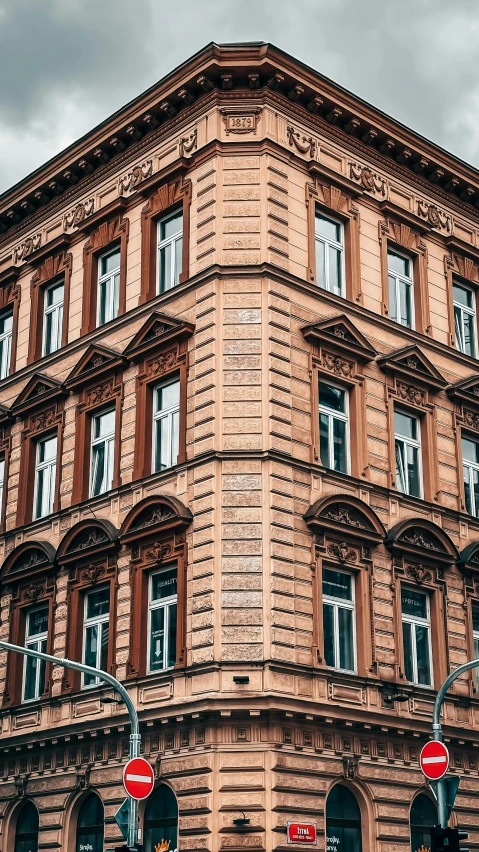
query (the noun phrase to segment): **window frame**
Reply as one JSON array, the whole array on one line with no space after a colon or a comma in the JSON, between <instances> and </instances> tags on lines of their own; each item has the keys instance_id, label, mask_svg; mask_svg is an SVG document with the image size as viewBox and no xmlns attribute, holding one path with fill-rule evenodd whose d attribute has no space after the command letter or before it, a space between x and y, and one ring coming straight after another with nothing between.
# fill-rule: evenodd
<instances>
[{"instance_id":1,"label":"window frame","mask_svg":"<svg viewBox=\"0 0 479 852\"><path fill-rule=\"evenodd\" d=\"M479 518L479 500L476 508L477 511L472 513L468 511L467 507L464 468L468 468L469 472L469 479L471 480L471 474L476 469L479 476L479 462L475 463L468 460L464 460L463 441L467 440L479 446L479 440L463 430L461 430L460 441L460 447L462 471L462 483L464 507L469 517L475 518ZM471 486L471 481L469 483L471 498L474 504L476 503L474 494L474 490Z\"/></svg>"},{"instance_id":2,"label":"window frame","mask_svg":"<svg viewBox=\"0 0 479 852\"><path fill-rule=\"evenodd\" d=\"M84 220L78 227L83 232L88 234L88 239L83 247L83 286L81 336L102 327L98 325L99 257L120 248L120 272L118 310L117 318L121 316L126 312L126 285L129 231L130 220L124 217L123 213L127 203L127 199L120 196Z\"/></svg>"},{"instance_id":3,"label":"window frame","mask_svg":"<svg viewBox=\"0 0 479 852\"><path fill-rule=\"evenodd\" d=\"M394 469L397 470L396 451L396 445L398 441L403 442L404 445L413 447L418 450L418 465L419 469L418 473L419 485L419 495L414 495L407 491L401 491L398 486L396 472L394 475L397 491L406 497L412 497L418 499L424 499L424 483L423 472L422 449L422 426L421 417L414 413L395 405L393 412L394 440ZM417 429L418 439L411 439L397 434L396 429L395 416L396 412L400 413L416 421ZM406 466L405 471L409 480Z\"/></svg>"},{"instance_id":4,"label":"window frame","mask_svg":"<svg viewBox=\"0 0 479 852\"><path fill-rule=\"evenodd\" d=\"M334 607L334 654L336 663L340 661L339 648L339 634L338 611L339 607L352 611L352 637L353 659L354 664L352 669L345 669L338 665L330 666L325 662L327 668L332 671L336 671L351 675L358 673L357 634L356 584L356 577L354 572L335 566L326 564L322 566L322 576L321 580L322 588L323 624L323 638L324 636L324 607L327 605ZM324 593L324 570L328 570L343 574L351 578L351 602L344 599L335 598ZM323 655L325 656L323 646Z\"/></svg>"},{"instance_id":5,"label":"window frame","mask_svg":"<svg viewBox=\"0 0 479 852\"><path fill-rule=\"evenodd\" d=\"M27 648L40 642L45 642L45 654L48 650L50 626L50 609L47 601L28 608L25 613L25 631L24 646ZM41 661L37 659L37 663L40 663L36 668L35 679L35 691L34 697L26 700L25 696L26 680L29 657L24 655L22 676L21 695L21 704L28 704L39 700L45 692L47 678L46 663L44 667L44 682L42 691L39 690L39 686L41 666ZM47 629L42 633L36 635L36 637L29 642L28 635L28 628L30 617L33 613L43 610L44 608L47 612ZM41 650L41 648L35 648L36 651Z\"/></svg>"},{"instance_id":6,"label":"window frame","mask_svg":"<svg viewBox=\"0 0 479 852\"><path fill-rule=\"evenodd\" d=\"M177 255L176 244L180 241L183 246L184 234L184 217L182 207L177 207L168 213L156 219L157 246L156 251L156 295L162 295L176 288L181 282L181 278L183 271L183 267L179 272L176 268ZM171 247L170 275L171 285L160 290L160 252L168 246ZM160 229L163 224L178 217L181 213L181 230L170 237L160 240ZM181 249L181 260L183 263L183 253Z\"/></svg>"},{"instance_id":7,"label":"window frame","mask_svg":"<svg viewBox=\"0 0 479 852\"><path fill-rule=\"evenodd\" d=\"M58 461L58 436L57 431L37 437L35 444L35 459L34 476L33 497L32 518L33 522L47 517L53 513L55 509L55 499L57 488L57 477L58 473L57 469ZM49 502L50 510L44 514L37 514L37 509L39 482L39 471L49 469L49 484L50 498ZM55 458L42 462L39 461L40 448L41 444L53 439L55 439ZM54 474L52 479L51 474L51 468L54 468Z\"/></svg>"},{"instance_id":8,"label":"window frame","mask_svg":"<svg viewBox=\"0 0 479 852\"><path fill-rule=\"evenodd\" d=\"M413 310L414 330L423 335L429 335L431 328L429 301L428 274L428 248L422 237L430 229L420 218L389 200L381 201L380 207L386 218L379 222L379 235L383 305L382 310L383 315L390 318L389 302L388 253L389 248L397 254L404 254L412 262L412 279L414 283L413 298ZM391 320L396 326L405 327Z\"/></svg>"},{"instance_id":9,"label":"window frame","mask_svg":"<svg viewBox=\"0 0 479 852\"><path fill-rule=\"evenodd\" d=\"M158 383L153 385L151 389L152 397L152 466L151 473L162 473L175 467L179 462L179 454L181 394L181 381L179 373L176 377L174 375ZM173 424L174 414L178 414L178 450L177 459L170 464L163 468L157 468L157 456L158 452L157 431L157 423L161 420L166 418L168 421L169 441L168 454L172 460L173 438L174 433ZM178 384L178 405L169 409L160 409L160 413L156 409L157 390L174 384Z\"/></svg>"},{"instance_id":10,"label":"window frame","mask_svg":"<svg viewBox=\"0 0 479 852\"><path fill-rule=\"evenodd\" d=\"M434 689L434 665L432 639L431 597L430 590L414 589L407 584L401 584L400 591L400 607L401 621L402 643L402 654L404 669L404 677L409 684L424 689ZM417 654L416 625L423 627L427 627L429 658L429 672L430 682L427 684L419 683L417 678L418 666ZM417 616L404 615L402 605L402 592L409 589L424 595L426 599L427 614L427 618L423 619ZM412 661L413 673L415 677L414 681L409 681L406 677L406 669L404 649L404 623L412 624L414 628L411 632L414 653Z\"/></svg>"},{"instance_id":11,"label":"window frame","mask_svg":"<svg viewBox=\"0 0 479 852\"><path fill-rule=\"evenodd\" d=\"M42 343L41 357L46 357L54 354L62 348L63 342L63 318L65 302L65 283L64 278L50 283L44 288L43 301ZM55 349L50 349L50 351L46 352L47 336L46 332L48 317L52 315L61 316L61 322L57 319L55 324L56 326L55 334L58 345ZM49 293L62 287L62 301L50 306L47 305Z\"/></svg>"},{"instance_id":12,"label":"window frame","mask_svg":"<svg viewBox=\"0 0 479 852\"><path fill-rule=\"evenodd\" d=\"M165 665L169 657L169 629L170 615L169 611L172 606L176 606L176 622L178 626L178 564L175 562L167 562L159 568L149 572L147 579L148 587L148 607L147 630L147 638L146 675L155 675L174 670L176 666L176 661L174 666ZM168 647L166 640L164 644L164 664L162 669L151 669L150 664L151 642L151 632L152 612L160 609L164 609L164 632L165 640L168 635ZM177 590L176 594L163 599L155 599L159 601L155 606L151 598L152 586L152 578L171 569L176 566ZM175 662L177 655L177 641L175 641Z\"/></svg>"},{"instance_id":13,"label":"window frame","mask_svg":"<svg viewBox=\"0 0 479 852\"><path fill-rule=\"evenodd\" d=\"M63 348L68 342L69 309L70 297L70 287L72 267L72 253L61 252L60 254L50 254L38 267L31 280L31 303L30 312L31 322L30 326L29 349L27 363L30 364L42 358L54 357L58 349L50 354L44 356L44 311L46 291L51 285L56 285L62 278L64 287L63 300L63 311L61 331L61 343L59 349ZM70 240L69 235L63 235L62 240L68 244Z\"/></svg>"},{"instance_id":14,"label":"window frame","mask_svg":"<svg viewBox=\"0 0 479 852\"><path fill-rule=\"evenodd\" d=\"M89 417L90 423L90 453L89 464L90 470L89 493L89 498L95 498L107 493L112 489L115 476L115 458L117 431L117 414L116 407L114 406L98 410L94 410ZM105 471L107 471L111 468L108 487L102 490L97 494L93 494L94 472L94 452L96 447L101 444L106 445L104 456L106 460ZM96 420L110 413L114 413L114 430L106 435L94 438L94 429Z\"/></svg>"},{"instance_id":15,"label":"window frame","mask_svg":"<svg viewBox=\"0 0 479 852\"><path fill-rule=\"evenodd\" d=\"M330 381L326 381L323 375L319 374L318 379L318 429L320 437L320 420L321 414L328 416L328 448L329 462L334 461L334 442L332 439L334 418L346 423L345 436L346 434L346 471L341 471L337 470L332 466L328 466L326 469L336 473L347 475L351 475L351 454L350 431L350 388L342 386ZM344 415L340 412L328 408L327 406L321 407L319 384L324 384L343 392L345 400L345 410ZM320 448L321 439L319 436L319 461L322 465L321 459Z\"/></svg>"},{"instance_id":16,"label":"window frame","mask_svg":"<svg viewBox=\"0 0 479 852\"><path fill-rule=\"evenodd\" d=\"M0 359L0 381L7 377L11 374L12 370L13 347L14 329L15 320L14 309L13 307L8 307L0 313L0 322L8 315L11 316L12 322L12 326L9 334L0 333L0 343L3 341L9 341L7 349L7 358L4 357L4 351L2 348L2 355ZM8 362L5 370L3 369L5 360Z\"/></svg>"},{"instance_id":17,"label":"window frame","mask_svg":"<svg viewBox=\"0 0 479 852\"><path fill-rule=\"evenodd\" d=\"M465 284L453 275L452 278L452 299L453 313L454 335L455 348L461 353L477 359L478 349L477 316L477 302L475 289L470 285ZM458 336L456 326L456 307L461 313L461 334L464 339L464 314L471 316L473 320L472 324L473 332L472 338L473 348L473 353L466 353L458 344ZM454 300L454 287L456 286L463 290L471 293L474 307L470 309Z\"/></svg>"},{"instance_id":18,"label":"window frame","mask_svg":"<svg viewBox=\"0 0 479 852\"><path fill-rule=\"evenodd\" d=\"M327 214L316 205L314 219L315 229L314 233L315 243L316 277L316 283L319 288L342 298L346 298L346 278L345 255L345 229L343 221L331 215ZM317 246L318 242L322 242L327 248L331 247L340 252L340 282L339 293L336 293L331 289L329 277L329 251L325 250L325 278L326 286L322 287L318 280L318 255ZM341 239L338 243L318 234L316 228L316 224L318 217L339 226Z\"/></svg>"},{"instance_id":19,"label":"window frame","mask_svg":"<svg viewBox=\"0 0 479 852\"><path fill-rule=\"evenodd\" d=\"M82 661L85 665L86 645L86 632L89 627L101 625L102 635L103 638L103 624L108 624L108 636L107 659L110 657L111 626L110 622L111 612L111 586L107 585L98 587L95 585L84 592L83 599L82 646ZM87 616L89 596L102 590L107 589L109 593L109 606L108 613L101 616L91 617ZM95 676L92 683L85 683L86 673L81 672L81 690L87 690L96 687L105 682ZM96 657L96 663L95 668L100 668L99 662L101 662L101 642L97 641L98 645Z\"/></svg>"},{"instance_id":20,"label":"window frame","mask_svg":"<svg viewBox=\"0 0 479 852\"><path fill-rule=\"evenodd\" d=\"M122 265L121 260L121 246L114 246L98 254L97 269L96 327L100 328L119 316L120 300L120 289L121 269ZM103 322L100 322L100 308L101 304L100 295L101 285L109 282L109 288L110 296L108 302L111 309L110 314ZM102 260L116 253L118 254L118 266L112 271L108 273L100 274ZM116 293L115 279L118 278L118 285Z\"/></svg>"},{"instance_id":21,"label":"window frame","mask_svg":"<svg viewBox=\"0 0 479 852\"><path fill-rule=\"evenodd\" d=\"M401 251L388 245L387 250L388 272L388 289L389 287L389 277L395 278L395 289L396 311L396 317L398 314L398 304L401 309L400 286L400 282L407 284L410 289L411 325L409 326L404 324L398 319L393 320L391 313L390 297L388 301L389 305L389 317L400 326L411 330L415 330L416 323L415 314L414 268L414 259L403 251ZM395 272L390 269L389 262L389 258L390 254L394 254L409 262L411 274L409 277ZM399 316L402 313L400 309Z\"/></svg>"}]
</instances>

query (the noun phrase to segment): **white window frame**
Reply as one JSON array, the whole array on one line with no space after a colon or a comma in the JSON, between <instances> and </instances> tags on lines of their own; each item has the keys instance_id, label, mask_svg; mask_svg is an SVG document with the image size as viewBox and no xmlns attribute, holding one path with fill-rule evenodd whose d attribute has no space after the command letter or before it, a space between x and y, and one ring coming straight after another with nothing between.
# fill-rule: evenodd
<instances>
[{"instance_id":1,"label":"white window frame","mask_svg":"<svg viewBox=\"0 0 479 852\"><path fill-rule=\"evenodd\" d=\"M317 277L317 268L318 258L317 243L322 242L325 247L325 285L324 289L318 282L318 286L323 289L336 295L331 286L329 271L329 254L328 247L332 247L340 252L340 297L345 298L345 265L344 242L344 223L340 220L332 216L325 214L316 207L315 214L315 253L316 275ZM319 217L340 226L340 242L330 240L317 232L316 223Z\"/></svg>"},{"instance_id":2,"label":"white window frame","mask_svg":"<svg viewBox=\"0 0 479 852\"><path fill-rule=\"evenodd\" d=\"M148 578L148 601L147 646L147 674L157 674L163 671L170 671L175 667L166 665L169 657L169 648L166 644L166 639L169 635L169 610L171 606L176 604L177 610L177 625L178 623L178 593L158 600L152 601L152 588L153 584L152 579L155 575L165 573L170 569L175 567L177 572L177 590L178 588L178 563L171 563L158 570L150 572ZM165 608L164 619L164 634L165 640L164 645L163 664L163 668L150 669L150 663L151 641L151 615L153 611L161 608ZM176 658L176 646L175 648L175 660Z\"/></svg>"},{"instance_id":3,"label":"white window frame","mask_svg":"<svg viewBox=\"0 0 479 852\"><path fill-rule=\"evenodd\" d=\"M457 350L464 354L468 354L464 350L459 344L460 339L464 340L464 313L473 317L473 353L471 357L476 358L478 353L477 336L476 305L476 296L474 290L453 278L453 306L454 328L454 334ZM458 302L454 301L454 285L471 293L472 297L473 308L471 309ZM456 307L461 313L461 327L459 336L456 324Z\"/></svg>"},{"instance_id":4,"label":"white window frame","mask_svg":"<svg viewBox=\"0 0 479 852\"><path fill-rule=\"evenodd\" d=\"M170 281L170 286L164 288L163 292L167 292L176 286L176 245L177 241L184 238L184 221L183 210L176 209L175 211L163 217L157 221L157 251L156 274L156 294L160 296L160 266L160 254L161 250L171 244L171 265L169 281ZM175 218L181 212L181 230L165 239L160 240L160 235L161 225L170 220ZM182 270L179 273L180 276Z\"/></svg>"},{"instance_id":5,"label":"white window frame","mask_svg":"<svg viewBox=\"0 0 479 852\"><path fill-rule=\"evenodd\" d=\"M63 317L65 290L65 279L54 282L45 288L43 304L43 327L42 350L42 357L47 354L47 337L46 333L47 325L47 318L50 314L54 315L52 326L52 342L54 339L57 345L53 349L51 345L48 354L52 354L60 349L62 345ZM51 306L47 306L48 298L48 293L61 286L63 289L63 297L62 301Z\"/></svg>"},{"instance_id":6,"label":"white window frame","mask_svg":"<svg viewBox=\"0 0 479 852\"><path fill-rule=\"evenodd\" d=\"M399 318L393 321L405 328L415 329L415 305L413 259L408 255L394 249L388 249L387 255L388 265L388 293L389 291L389 277L395 278L396 315L400 317L402 316L400 292L400 281L410 286L411 302L411 326L404 325ZM389 268L389 252L408 261L411 272L410 276L403 275L394 271ZM391 305L389 308L389 314L391 317Z\"/></svg>"},{"instance_id":7,"label":"white window frame","mask_svg":"<svg viewBox=\"0 0 479 852\"><path fill-rule=\"evenodd\" d=\"M6 460L5 455L0 455L0 523L3 515L3 502L5 482L5 476Z\"/></svg>"},{"instance_id":8,"label":"white window frame","mask_svg":"<svg viewBox=\"0 0 479 852\"><path fill-rule=\"evenodd\" d=\"M116 409L112 408L98 412L91 417L91 436L90 459L90 480L89 497L99 496L111 490L114 476L115 452L116 418ZM108 487L102 488L98 495L93 495L94 471L95 448L101 444L105 444L105 471L102 484L108 483ZM94 434L95 420L109 413L115 414L114 421L113 431L105 435L94 438Z\"/></svg>"},{"instance_id":9,"label":"white window frame","mask_svg":"<svg viewBox=\"0 0 479 852\"><path fill-rule=\"evenodd\" d=\"M463 443L464 439L476 444L479 443L471 437L461 435L461 449L463 469L463 476L465 481L465 469L468 469L469 487L473 511L470 516L473 517L479 517L479 506L476 506L476 502L473 484L473 472L476 471L479 473L479 463L475 463L469 460L464 460L464 455L462 451Z\"/></svg>"},{"instance_id":10,"label":"white window frame","mask_svg":"<svg viewBox=\"0 0 479 852\"><path fill-rule=\"evenodd\" d=\"M344 672L350 674L357 673L357 650L356 627L355 590L355 576L353 573L339 569L335 567L325 566L326 570L331 570L341 574L345 574L351 578L351 587L352 597L350 601L323 593L322 598L323 606L326 604L334 608L334 654L336 663L340 660L339 639L339 618L338 609L342 608L351 610L353 614L352 618L353 632L353 669L343 669L338 666L327 666L332 670Z\"/></svg>"},{"instance_id":11,"label":"white window frame","mask_svg":"<svg viewBox=\"0 0 479 852\"><path fill-rule=\"evenodd\" d=\"M475 630L474 627L472 632L473 638L473 650L474 656L476 656L475 643L477 642L479 645L479 629ZM473 600L471 610L471 621L473 625L473 613L472 611L476 605L476 608L478 605L476 601ZM476 676L476 681L478 678L478 671L476 668L475 672Z\"/></svg>"},{"instance_id":12,"label":"white window frame","mask_svg":"<svg viewBox=\"0 0 479 852\"><path fill-rule=\"evenodd\" d=\"M173 415L178 412L178 421L180 419L181 391L180 378L178 377L172 380L166 381L156 384L153 388L153 400L152 457L152 472L160 473L164 470L174 467L177 463L177 458L173 461L172 454ZM157 422L162 419L167 419L168 423L169 439L168 438L170 464L162 469L157 469ZM178 382L180 392L178 404L167 409L156 410L157 391L161 388ZM178 422L178 433L180 429L180 423Z\"/></svg>"},{"instance_id":13,"label":"white window frame","mask_svg":"<svg viewBox=\"0 0 479 852\"><path fill-rule=\"evenodd\" d=\"M2 354L0 364L0 380L5 378L10 374L13 328L13 310L6 310L0 317L4 321L7 317L11 317L12 321L12 326L9 331L0 333L0 343L3 343Z\"/></svg>"},{"instance_id":14,"label":"white window frame","mask_svg":"<svg viewBox=\"0 0 479 852\"><path fill-rule=\"evenodd\" d=\"M26 617L25 634L25 639L24 646L27 648L32 648L37 651L41 650L41 643L48 643L48 624L47 630L42 633L37 634L29 640L28 635L28 626L31 615L41 610L49 610L48 603L34 607L27 611ZM41 666L41 660L37 658L37 663L35 675L35 684L34 697L27 699L25 697L26 678L28 657L25 656L23 668L22 687L22 703L26 704L39 699L40 695L39 685Z\"/></svg>"},{"instance_id":15,"label":"white window frame","mask_svg":"<svg viewBox=\"0 0 479 852\"><path fill-rule=\"evenodd\" d=\"M417 433L420 437L416 440L400 435L396 431L396 426L394 422L394 461L395 467L397 466L396 447L396 443L399 442L418 449L419 483L419 498L423 499L423 480L422 459L421 434L421 423L420 418L408 412L398 408L394 408L394 415L396 412L416 420L417 426ZM403 493L407 496L417 496L410 494L410 486L407 465L404 472L404 478L407 483L407 489L404 493L398 489L399 493Z\"/></svg>"},{"instance_id":16,"label":"white window frame","mask_svg":"<svg viewBox=\"0 0 479 852\"><path fill-rule=\"evenodd\" d=\"M350 422L349 389L333 383L329 381L324 381L320 375L318 383L318 424L320 433L320 415L328 416L328 431L329 465L327 469L337 472L334 467L334 449L333 426L333 417L346 423L345 436L346 434L346 469L345 474L350 475ZM326 406L321 404L319 387L320 383L335 388L343 392L345 400L345 413L339 412Z\"/></svg>"},{"instance_id":17,"label":"white window frame","mask_svg":"<svg viewBox=\"0 0 479 852\"><path fill-rule=\"evenodd\" d=\"M97 294L97 314L96 321L97 327L100 327L118 316L119 304L120 280L119 280L121 265L121 253L120 246L98 255L98 271ZM111 271L102 275L100 273L102 260L116 253L118 253L118 267ZM100 292L102 284L107 284L107 291L108 293L106 317L104 323L100 323ZM115 288L115 277L118 276L118 286Z\"/></svg>"},{"instance_id":18,"label":"white window frame","mask_svg":"<svg viewBox=\"0 0 479 852\"><path fill-rule=\"evenodd\" d=\"M414 626L411 631L413 654L412 664L414 680L408 682L422 688L431 688L434 684L433 659L432 651L431 632L430 603L430 594L426 592L420 592L426 596L427 618L425 619L415 616L404 614L401 602L401 621L402 625L406 622ZM423 684L418 682L418 669L417 648L415 624L423 627L427 627L430 671L430 684ZM403 591L409 588L406 586L401 588L401 596ZM404 653L404 636L403 638L403 655Z\"/></svg>"},{"instance_id":19,"label":"white window frame","mask_svg":"<svg viewBox=\"0 0 479 852\"><path fill-rule=\"evenodd\" d=\"M88 599L91 594L99 592L108 587L101 587L92 589L86 592L84 596L83 641L82 639L82 661L85 665L86 643L86 634L89 627L98 626L101 630L101 638L103 638L103 625L106 623L109 629L110 615L110 607L111 601L109 601L109 612L102 615L87 617L88 605ZM104 682L99 677L95 677L92 683L85 683L85 673L82 671L81 686L82 689L88 689L93 688ZM95 667L100 669L102 641L97 641L96 662Z\"/></svg>"},{"instance_id":20,"label":"white window frame","mask_svg":"<svg viewBox=\"0 0 479 852\"><path fill-rule=\"evenodd\" d=\"M35 450L36 454L35 467L34 493L33 502L33 521L47 516L52 513L55 499L56 479L57 456L58 450L58 438L57 434L52 434L37 440ZM49 497L48 501L49 511L42 515L37 514L39 478L39 471L45 469L49 469L48 483ZM55 459L49 459L43 462L39 462L40 448L41 444L55 437L56 445Z\"/></svg>"}]
</instances>

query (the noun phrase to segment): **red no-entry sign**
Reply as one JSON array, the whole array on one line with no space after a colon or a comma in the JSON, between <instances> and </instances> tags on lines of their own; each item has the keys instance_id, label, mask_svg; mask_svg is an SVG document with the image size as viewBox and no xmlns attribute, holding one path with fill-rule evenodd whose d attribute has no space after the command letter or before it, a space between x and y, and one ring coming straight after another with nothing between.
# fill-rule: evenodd
<instances>
[{"instance_id":1,"label":"red no-entry sign","mask_svg":"<svg viewBox=\"0 0 479 852\"><path fill-rule=\"evenodd\" d=\"M123 783L127 794L133 799L140 800L147 798L152 792L154 785L154 776L152 767L148 761L141 757L137 757L128 761L124 768L123 775Z\"/></svg>"},{"instance_id":2,"label":"red no-entry sign","mask_svg":"<svg viewBox=\"0 0 479 852\"><path fill-rule=\"evenodd\" d=\"M430 780L437 780L443 777L447 771L449 764L449 753L447 747L441 742L433 740L427 743L423 748L420 755L420 764L423 774Z\"/></svg>"}]
</instances>

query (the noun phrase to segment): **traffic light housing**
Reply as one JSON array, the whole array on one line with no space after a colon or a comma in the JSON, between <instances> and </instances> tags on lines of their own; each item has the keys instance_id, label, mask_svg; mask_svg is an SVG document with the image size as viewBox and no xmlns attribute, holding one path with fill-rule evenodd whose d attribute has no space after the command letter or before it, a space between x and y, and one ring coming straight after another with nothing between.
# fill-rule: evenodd
<instances>
[{"instance_id":1,"label":"traffic light housing","mask_svg":"<svg viewBox=\"0 0 479 852\"><path fill-rule=\"evenodd\" d=\"M113 852L131 852L132 848L125 844L123 844L123 845L115 847L115 849L111 851ZM138 843L137 842L133 848L134 852L143 852L143 844Z\"/></svg>"},{"instance_id":2,"label":"traffic light housing","mask_svg":"<svg viewBox=\"0 0 479 852\"><path fill-rule=\"evenodd\" d=\"M461 841L468 839L468 833L455 827L450 827L444 828L436 826L431 829L431 852L470 852L467 848L461 845Z\"/></svg>"}]
</instances>

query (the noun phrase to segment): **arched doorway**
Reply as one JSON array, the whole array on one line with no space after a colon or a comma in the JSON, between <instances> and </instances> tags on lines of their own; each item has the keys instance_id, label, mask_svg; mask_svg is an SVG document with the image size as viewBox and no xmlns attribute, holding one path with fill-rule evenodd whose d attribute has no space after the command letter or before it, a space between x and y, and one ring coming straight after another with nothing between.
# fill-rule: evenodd
<instances>
[{"instance_id":1,"label":"arched doorway","mask_svg":"<svg viewBox=\"0 0 479 852\"><path fill-rule=\"evenodd\" d=\"M410 815L411 852L418 852L421 848L430 849L431 843L430 832L430 828L437 824L438 820L436 807L429 797L424 794L419 794L414 800L411 806Z\"/></svg>"},{"instance_id":2,"label":"arched doorway","mask_svg":"<svg viewBox=\"0 0 479 852\"><path fill-rule=\"evenodd\" d=\"M31 802L27 802L22 809L17 819L14 852L38 852L39 815L36 806Z\"/></svg>"},{"instance_id":3,"label":"arched doorway","mask_svg":"<svg viewBox=\"0 0 479 852\"><path fill-rule=\"evenodd\" d=\"M168 852L173 852L178 846L178 807L175 795L167 785L160 785L149 799L144 818L144 852L155 852L157 846L163 840L169 843Z\"/></svg>"},{"instance_id":4,"label":"arched doorway","mask_svg":"<svg viewBox=\"0 0 479 852\"><path fill-rule=\"evenodd\" d=\"M104 844L104 807L98 795L92 793L86 798L81 807L78 817L76 835L76 852L103 852Z\"/></svg>"},{"instance_id":5,"label":"arched doorway","mask_svg":"<svg viewBox=\"0 0 479 852\"><path fill-rule=\"evenodd\" d=\"M327 852L362 852L362 834L360 809L355 796L348 788L338 783L333 787L328 796L326 806L326 846Z\"/></svg>"}]
</instances>

